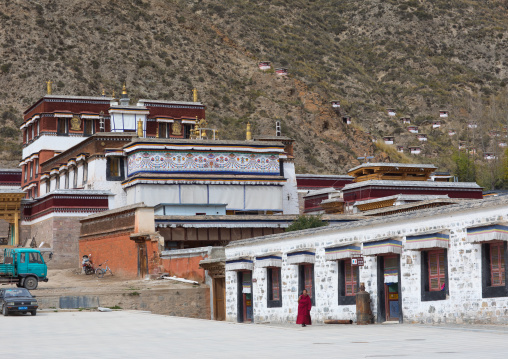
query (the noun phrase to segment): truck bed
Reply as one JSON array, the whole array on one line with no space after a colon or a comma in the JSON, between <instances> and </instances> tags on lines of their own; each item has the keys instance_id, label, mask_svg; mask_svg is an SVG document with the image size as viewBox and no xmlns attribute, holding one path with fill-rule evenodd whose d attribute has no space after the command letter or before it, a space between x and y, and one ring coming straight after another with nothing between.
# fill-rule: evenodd
<instances>
[{"instance_id":1,"label":"truck bed","mask_svg":"<svg viewBox=\"0 0 508 359\"><path fill-rule=\"evenodd\" d=\"M4 263L0 264L0 276L12 276L14 275L14 271L15 269L13 264L2 264Z\"/></svg>"}]
</instances>

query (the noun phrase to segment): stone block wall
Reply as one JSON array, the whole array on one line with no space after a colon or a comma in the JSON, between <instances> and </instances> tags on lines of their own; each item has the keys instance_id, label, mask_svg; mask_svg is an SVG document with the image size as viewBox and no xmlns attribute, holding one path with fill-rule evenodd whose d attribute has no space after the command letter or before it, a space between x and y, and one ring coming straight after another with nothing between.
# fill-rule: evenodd
<instances>
[{"instance_id":1,"label":"stone block wall","mask_svg":"<svg viewBox=\"0 0 508 359\"><path fill-rule=\"evenodd\" d=\"M21 226L20 239L20 243L24 243L26 239L34 237L38 246L43 242L45 243L44 247L48 247L52 248L53 255L53 259L47 263L49 268L53 269L74 268L79 267L79 256L78 243L80 228L80 217L52 216L48 218L29 225L25 224Z\"/></svg>"},{"instance_id":2,"label":"stone block wall","mask_svg":"<svg viewBox=\"0 0 508 359\"><path fill-rule=\"evenodd\" d=\"M338 266L336 261L325 260L325 248L356 243L368 242L392 238L405 242L406 236L440 232L449 233L449 246L447 251L448 271L448 294L444 300L422 301L421 273L422 269L421 250L403 250L400 256L400 274L399 291L403 321L409 323L508 323L508 297L482 298L482 268L481 245L467 241L467 228L505 222L508 218L508 203L489 207L485 205L465 206L455 210L439 209L407 215L399 215L356 222L339 226L288 233L232 243L226 246L226 260L249 256L254 262L252 290L254 322L294 322L297 314L298 280L298 265L287 265L287 253L303 249L315 251L314 278L316 304L311 312L314 321L321 322L327 319L356 319L355 305L338 305ZM256 265L255 257L269 253L282 253L282 308L267 308L267 270ZM376 319L378 310L377 256L365 256L365 265L360 268L360 282L364 282L367 290L371 296L371 308ZM237 272L226 270L226 321L237 321Z\"/></svg>"}]
</instances>

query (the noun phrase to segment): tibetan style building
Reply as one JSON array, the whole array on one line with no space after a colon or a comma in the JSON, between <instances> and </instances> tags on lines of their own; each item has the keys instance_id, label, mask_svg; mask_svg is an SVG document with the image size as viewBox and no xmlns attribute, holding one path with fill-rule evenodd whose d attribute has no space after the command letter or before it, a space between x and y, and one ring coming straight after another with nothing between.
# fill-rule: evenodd
<instances>
[{"instance_id":1,"label":"tibetan style building","mask_svg":"<svg viewBox=\"0 0 508 359\"><path fill-rule=\"evenodd\" d=\"M366 163L365 163L350 170L348 174L354 177L353 183L347 185L342 189L346 210L353 213L379 209L384 207L423 201L432 201L432 203L448 198L453 199L482 199L482 189L477 183L463 182L445 182L439 174L434 175L436 167L428 164Z\"/></svg>"},{"instance_id":2,"label":"tibetan style building","mask_svg":"<svg viewBox=\"0 0 508 359\"><path fill-rule=\"evenodd\" d=\"M63 266L74 265L78 262L78 238L82 238L79 246L95 252L94 257L100 261L100 252L107 256L105 244L124 230L129 233L124 242L115 244L129 249L132 244L135 251L148 248L146 243L156 239L159 249L189 248L198 245L214 245L258 234L253 228L262 228L258 235L278 233L288 225L287 221L272 221L270 216L277 214L298 214L298 206L292 140L280 137L246 141L230 141L218 140L217 131L206 126L205 107L194 95L194 102L140 100L134 105L130 104L125 85L121 98L45 95L24 113L23 134L23 151L21 185L27 199L23 209L23 238L35 236L38 243L43 241L51 246L55 254L55 262ZM246 216L259 219L256 223L223 219L229 216ZM217 231L216 222L211 220L214 216L221 217L223 228L243 229L240 231ZM142 225L128 225L133 218L153 218ZM143 228L144 236L128 237L138 228ZM125 273L138 271L138 265L125 269ZM197 217L200 221L187 221L188 217ZM109 228L105 221L115 224L115 228ZM85 222L80 231L80 218ZM93 214L89 221L84 219Z\"/></svg>"}]
</instances>

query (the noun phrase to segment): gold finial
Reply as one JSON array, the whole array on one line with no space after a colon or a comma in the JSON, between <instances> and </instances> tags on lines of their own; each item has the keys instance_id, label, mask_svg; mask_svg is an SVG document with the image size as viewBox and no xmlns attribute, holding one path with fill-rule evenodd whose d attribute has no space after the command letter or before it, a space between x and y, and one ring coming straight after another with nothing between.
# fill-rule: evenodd
<instances>
[{"instance_id":1,"label":"gold finial","mask_svg":"<svg viewBox=\"0 0 508 359\"><path fill-rule=\"evenodd\" d=\"M122 95L127 95L126 83L124 81L122 91Z\"/></svg>"},{"instance_id":2,"label":"gold finial","mask_svg":"<svg viewBox=\"0 0 508 359\"><path fill-rule=\"evenodd\" d=\"M112 93L112 97L114 100L115 96L115 92L113 88Z\"/></svg>"},{"instance_id":3,"label":"gold finial","mask_svg":"<svg viewBox=\"0 0 508 359\"><path fill-rule=\"evenodd\" d=\"M105 97L106 93L105 94L105 90L106 89L102 88L102 96Z\"/></svg>"},{"instance_id":4,"label":"gold finial","mask_svg":"<svg viewBox=\"0 0 508 359\"><path fill-rule=\"evenodd\" d=\"M196 88L195 87L192 91L193 95L193 102L198 102L198 96L197 92L198 92Z\"/></svg>"},{"instance_id":5,"label":"gold finial","mask_svg":"<svg viewBox=\"0 0 508 359\"><path fill-rule=\"evenodd\" d=\"M159 126L157 126L156 131L156 138L159 138Z\"/></svg>"},{"instance_id":6,"label":"gold finial","mask_svg":"<svg viewBox=\"0 0 508 359\"><path fill-rule=\"evenodd\" d=\"M48 81L46 81L47 87L47 94L50 95L52 94L52 81L50 80Z\"/></svg>"},{"instance_id":7,"label":"gold finial","mask_svg":"<svg viewBox=\"0 0 508 359\"><path fill-rule=\"evenodd\" d=\"M246 132L246 140L248 141L252 140L251 127L250 122L248 122Z\"/></svg>"},{"instance_id":8,"label":"gold finial","mask_svg":"<svg viewBox=\"0 0 508 359\"><path fill-rule=\"evenodd\" d=\"M143 129L142 120L140 119L138 120L138 124L137 133L138 137L143 137Z\"/></svg>"}]
</instances>

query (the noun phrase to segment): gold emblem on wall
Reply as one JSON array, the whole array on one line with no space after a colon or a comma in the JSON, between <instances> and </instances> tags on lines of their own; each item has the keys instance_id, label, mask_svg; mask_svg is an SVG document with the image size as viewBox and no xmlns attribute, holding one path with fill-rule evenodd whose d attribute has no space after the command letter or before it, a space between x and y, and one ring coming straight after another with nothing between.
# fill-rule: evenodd
<instances>
[{"instance_id":1,"label":"gold emblem on wall","mask_svg":"<svg viewBox=\"0 0 508 359\"><path fill-rule=\"evenodd\" d=\"M172 130L172 135L180 136L182 133L182 126L179 121L174 121L171 128Z\"/></svg>"},{"instance_id":2,"label":"gold emblem on wall","mask_svg":"<svg viewBox=\"0 0 508 359\"><path fill-rule=\"evenodd\" d=\"M79 117L75 116L71 119L70 123L71 127L71 130L76 131L80 131L81 129L81 121Z\"/></svg>"}]
</instances>

